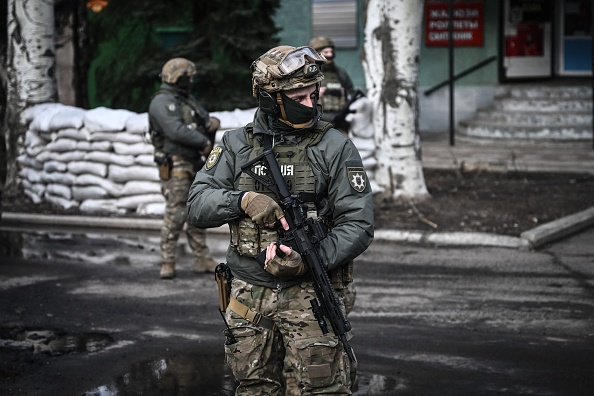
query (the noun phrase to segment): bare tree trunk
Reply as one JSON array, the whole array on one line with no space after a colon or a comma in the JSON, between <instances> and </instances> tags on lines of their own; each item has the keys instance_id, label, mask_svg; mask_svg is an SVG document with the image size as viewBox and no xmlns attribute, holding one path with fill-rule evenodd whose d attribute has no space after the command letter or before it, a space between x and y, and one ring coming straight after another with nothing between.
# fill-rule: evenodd
<instances>
[{"instance_id":1,"label":"bare tree trunk","mask_svg":"<svg viewBox=\"0 0 594 396\"><path fill-rule=\"evenodd\" d=\"M395 198L402 197L421 199L429 196L425 183L421 159L421 147L418 126L418 94L419 60L422 30L423 1L413 0L366 0L365 5L364 48L363 65L366 80L367 94L374 107L374 123L378 165L376 172L376 182Z\"/></svg>"},{"instance_id":2,"label":"bare tree trunk","mask_svg":"<svg viewBox=\"0 0 594 396\"><path fill-rule=\"evenodd\" d=\"M6 135L7 167L7 186L15 183L18 169L16 159L23 146L25 127L20 121L20 115L26 108L39 103L56 101L55 62L55 37L54 14L54 0L8 0L7 31L8 35L7 58L6 62L8 75L6 116L3 124Z\"/></svg>"}]
</instances>

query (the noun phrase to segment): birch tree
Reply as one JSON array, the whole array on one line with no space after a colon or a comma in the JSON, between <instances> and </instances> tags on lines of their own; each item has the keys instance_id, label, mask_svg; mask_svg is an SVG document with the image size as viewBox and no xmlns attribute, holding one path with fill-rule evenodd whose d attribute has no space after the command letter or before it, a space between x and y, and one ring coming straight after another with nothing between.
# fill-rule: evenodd
<instances>
[{"instance_id":1,"label":"birch tree","mask_svg":"<svg viewBox=\"0 0 594 396\"><path fill-rule=\"evenodd\" d=\"M376 171L376 183L394 198L424 199L429 196L425 183L421 159L421 147L418 126L418 91L419 59L422 31L423 1L411 0L366 0L364 4L365 10L363 60L368 98L373 105L374 114L373 119L378 167Z\"/></svg>"},{"instance_id":2,"label":"birch tree","mask_svg":"<svg viewBox=\"0 0 594 396\"><path fill-rule=\"evenodd\" d=\"M17 170L16 159L23 144L25 132L25 127L20 121L21 113L27 108L33 105L46 102L52 102L56 101L55 59L54 0L8 0L7 27L7 45L6 66L8 83L6 89L7 93L7 105L3 128L6 138L7 186L16 181Z\"/></svg>"}]
</instances>

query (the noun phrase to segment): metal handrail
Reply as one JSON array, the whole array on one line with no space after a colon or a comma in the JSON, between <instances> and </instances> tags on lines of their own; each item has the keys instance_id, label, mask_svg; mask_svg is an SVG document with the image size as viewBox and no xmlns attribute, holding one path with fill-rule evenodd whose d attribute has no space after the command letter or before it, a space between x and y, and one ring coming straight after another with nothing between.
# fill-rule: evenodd
<instances>
[{"instance_id":1,"label":"metal handrail","mask_svg":"<svg viewBox=\"0 0 594 396\"><path fill-rule=\"evenodd\" d=\"M455 81L494 61L497 59L497 56L491 56L471 67L453 76L453 81ZM449 84L451 80L449 79L444 81L425 91L423 95L428 96L437 90Z\"/></svg>"}]
</instances>

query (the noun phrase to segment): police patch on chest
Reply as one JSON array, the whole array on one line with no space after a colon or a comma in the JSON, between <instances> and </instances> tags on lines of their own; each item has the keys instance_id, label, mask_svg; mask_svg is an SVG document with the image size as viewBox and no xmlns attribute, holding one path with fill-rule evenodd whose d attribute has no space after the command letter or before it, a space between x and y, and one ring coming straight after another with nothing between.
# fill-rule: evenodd
<instances>
[{"instance_id":1,"label":"police patch on chest","mask_svg":"<svg viewBox=\"0 0 594 396\"><path fill-rule=\"evenodd\" d=\"M347 170L349 183L354 190L358 192L363 192L368 184L366 173L362 167L347 167Z\"/></svg>"},{"instance_id":2,"label":"police patch on chest","mask_svg":"<svg viewBox=\"0 0 594 396\"><path fill-rule=\"evenodd\" d=\"M211 169L217 164L220 159L223 150L221 146L216 146L211 152L209 156L206 161L205 166L206 170L210 170Z\"/></svg>"}]
</instances>

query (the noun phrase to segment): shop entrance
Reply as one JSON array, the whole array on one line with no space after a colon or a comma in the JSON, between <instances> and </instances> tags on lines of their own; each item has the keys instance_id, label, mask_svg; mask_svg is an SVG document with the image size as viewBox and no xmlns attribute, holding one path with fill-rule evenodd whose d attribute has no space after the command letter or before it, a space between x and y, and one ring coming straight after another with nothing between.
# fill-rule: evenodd
<instances>
[{"instance_id":1,"label":"shop entrance","mask_svg":"<svg viewBox=\"0 0 594 396\"><path fill-rule=\"evenodd\" d=\"M503 35L501 64L501 79L504 81L534 79L543 79L568 76L592 76L592 0L503 0L502 23Z\"/></svg>"}]
</instances>

